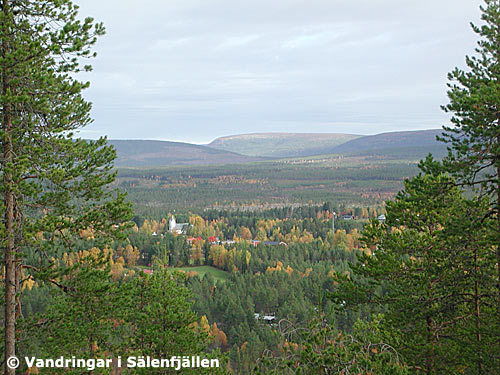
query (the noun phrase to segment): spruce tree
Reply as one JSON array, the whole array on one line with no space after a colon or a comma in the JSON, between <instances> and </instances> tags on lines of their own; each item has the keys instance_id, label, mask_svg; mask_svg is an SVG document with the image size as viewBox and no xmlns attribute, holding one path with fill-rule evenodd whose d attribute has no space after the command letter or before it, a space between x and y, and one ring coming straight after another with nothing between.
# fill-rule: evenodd
<instances>
[{"instance_id":1,"label":"spruce tree","mask_svg":"<svg viewBox=\"0 0 500 375\"><path fill-rule=\"evenodd\" d=\"M498 343L497 355L500 360L500 192L500 0L485 0L485 4L481 7L483 24L479 26L472 24L473 31L480 36L475 56L466 56L467 70L456 68L449 74L448 94L450 102L443 109L452 115L451 119L452 127L444 127L445 132L441 140L448 143L449 154L444 163L450 172L455 175L460 183L472 187L480 194L489 196L491 209L488 215L496 218L497 224L491 234L495 247L497 269L496 276L497 338Z\"/></svg>"},{"instance_id":2,"label":"spruce tree","mask_svg":"<svg viewBox=\"0 0 500 375\"><path fill-rule=\"evenodd\" d=\"M90 66L81 64L84 60L95 55L91 50L98 36L105 32L102 24L94 22L92 18L78 19L78 7L71 0L0 0L0 217L0 233L5 290L5 337L4 360L16 354L16 321L21 313L18 297L21 290L21 275L24 271L57 284L57 278L49 273L55 266L53 250L55 243L64 243L67 248L71 247L71 238L80 231L89 229L96 235L119 231L119 222L128 219L130 208L124 201L124 196L107 188L116 175L111 171L116 152L102 139L91 142L76 138L78 130L91 122L89 115L91 105L82 98L82 92L89 84L76 79L76 73L91 70ZM26 251L36 251L39 261L35 264L26 264ZM5 374L12 375L16 371L5 366Z\"/></svg>"}]
</instances>

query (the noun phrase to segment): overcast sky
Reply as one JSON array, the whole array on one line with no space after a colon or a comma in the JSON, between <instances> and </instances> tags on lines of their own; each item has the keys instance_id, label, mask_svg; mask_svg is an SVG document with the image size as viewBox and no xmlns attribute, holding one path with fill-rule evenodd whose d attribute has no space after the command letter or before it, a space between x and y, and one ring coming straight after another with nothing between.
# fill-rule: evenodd
<instances>
[{"instance_id":1,"label":"overcast sky","mask_svg":"<svg viewBox=\"0 0 500 375\"><path fill-rule=\"evenodd\" d=\"M203 143L225 135L259 132L334 132L361 134L374 134L388 131L438 128L448 120L439 107L446 102L446 74L455 66L464 67L464 55L473 53L476 37L469 25L470 21L479 22L479 0L154 0L75 0L81 7L81 16L90 15L106 24L107 34L97 43L98 58L93 61L94 71L87 77L92 83L85 96L93 103L94 123L81 132L82 137L92 138L107 134L110 139L159 139Z\"/></svg>"}]
</instances>

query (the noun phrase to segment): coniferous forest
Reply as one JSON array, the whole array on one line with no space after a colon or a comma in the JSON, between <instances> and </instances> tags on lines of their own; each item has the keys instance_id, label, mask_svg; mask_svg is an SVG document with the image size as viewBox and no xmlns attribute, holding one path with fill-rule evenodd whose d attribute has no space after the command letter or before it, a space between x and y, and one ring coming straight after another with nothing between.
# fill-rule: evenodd
<instances>
[{"instance_id":1,"label":"coniferous forest","mask_svg":"<svg viewBox=\"0 0 500 375\"><path fill-rule=\"evenodd\" d=\"M293 374L381 374L462 374L487 375L500 373L500 0L485 0L481 8L481 23L472 25L478 46L466 59L466 69L454 68L448 75L448 101L441 109L452 117L439 139L447 148L447 155L429 155L421 160L405 154L383 158L335 155L213 166L146 168L115 168L116 151L104 137L93 141L80 138L77 133L91 123L91 104L82 96L89 83L78 79L80 73L90 73L96 40L106 32L104 25L80 14L78 6L69 0L0 0L0 216L1 362L3 374ZM173 356L195 356L218 361L219 367L126 367L119 358L169 358ZM44 366L42 362L29 363L25 358L109 360L109 366Z\"/></svg>"}]
</instances>

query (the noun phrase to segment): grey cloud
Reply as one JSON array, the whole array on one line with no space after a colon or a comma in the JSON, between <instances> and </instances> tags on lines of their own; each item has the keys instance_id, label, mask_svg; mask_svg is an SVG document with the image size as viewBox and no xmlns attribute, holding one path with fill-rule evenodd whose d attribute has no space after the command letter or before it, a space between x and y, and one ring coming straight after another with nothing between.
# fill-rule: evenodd
<instances>
[{"instance_id":1,"label":"grey cloud","mask_svg":"<svg viewBox=\"0 0 500 375\"><path fill-rule=\"evenodd\" d=\"M480 0L458 0L422 1L402 0L308 0L241 1L219 0L144 0L140 2L117 0L81 0L81 13L105 22L108 34L96 45L99 56L94 65L94 72L85 77L93 83L86 96L94 103L93 115L95 122L88 130L87 135L108 134L110 138L141 138L170 139L203 142L222 135L260 131L326 131L371 134L383 131L440 127L447 119L438 106L446 102L446 73L457 65L463 66L464 54L473 52L475 37L467 23L478 18Z\"/></svg>"}]
</instances>

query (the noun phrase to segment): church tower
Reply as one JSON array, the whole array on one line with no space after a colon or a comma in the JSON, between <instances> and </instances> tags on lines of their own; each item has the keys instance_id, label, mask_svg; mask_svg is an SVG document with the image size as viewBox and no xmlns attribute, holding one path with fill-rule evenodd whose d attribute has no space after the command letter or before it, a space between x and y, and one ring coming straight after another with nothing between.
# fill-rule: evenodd
<instances>
[{"instance_id":1,"label":"church tower","mask_svg":"<svg viewBox=\"0 0 500 375\"><path fill-rule=\"evenodd\" d=\"M174 232L176 227L176 223L175 216L172 216L169 221L169 230L172 234Z\"/></svg>"}]
</instances>

